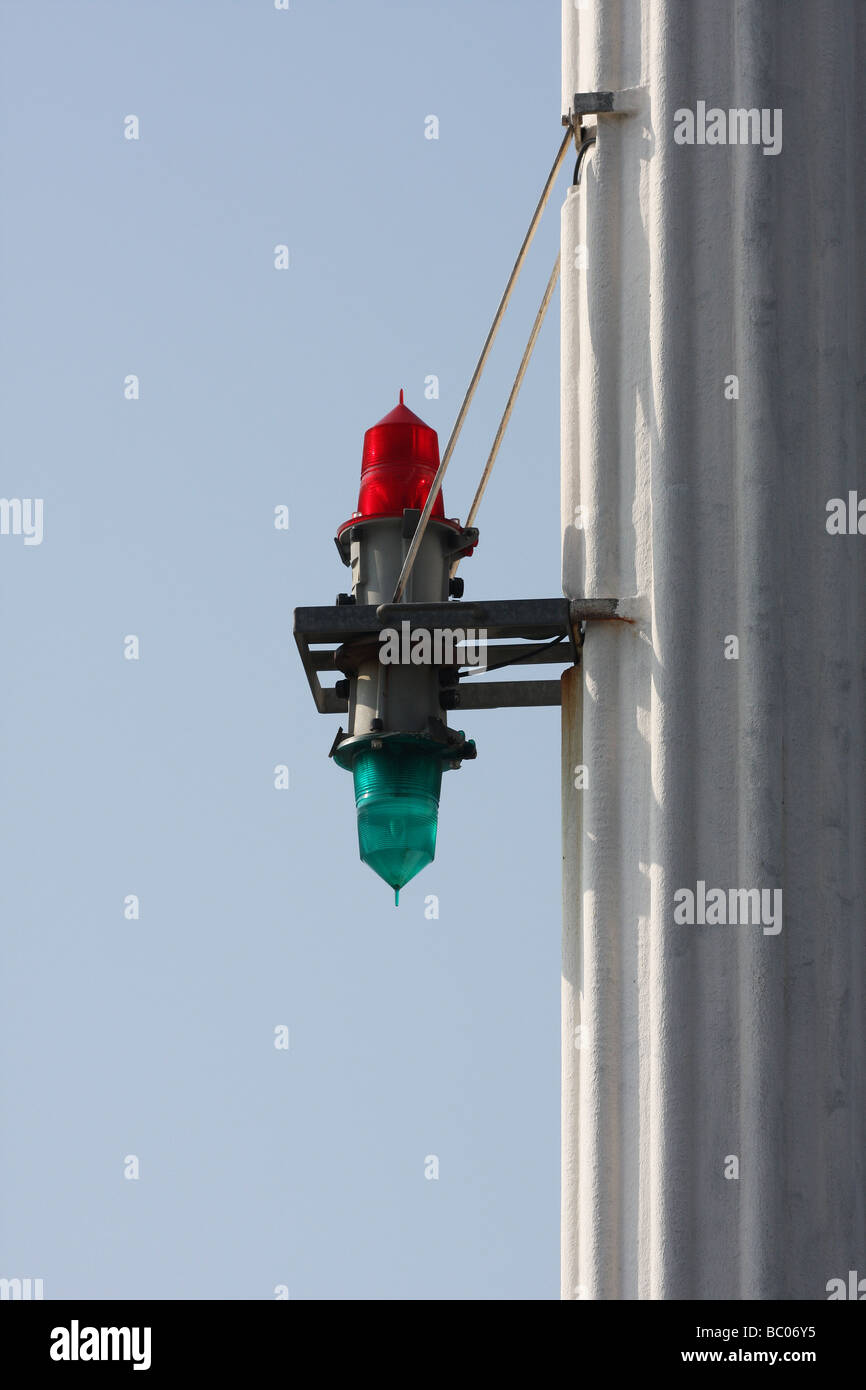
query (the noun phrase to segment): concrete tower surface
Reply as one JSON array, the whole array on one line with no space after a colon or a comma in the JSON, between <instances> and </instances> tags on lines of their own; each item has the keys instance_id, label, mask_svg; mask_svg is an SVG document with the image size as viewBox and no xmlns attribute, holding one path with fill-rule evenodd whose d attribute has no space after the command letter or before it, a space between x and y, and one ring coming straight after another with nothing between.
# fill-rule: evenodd
<instances>
[{"instance_id":1,"label":"concrete tower surface","mask_svg":"<svg viewBox=\"0 0 866 1390\"><path fill-rule=\"evenodd\" d=\"M563 677L564 936L563 941L563 1297L601 1299L827 1299L852 1269L866 1279L866 366L866 4L846 0L563 0L563 112L578 92L613 90L621 114L598 116L598 140L562 210L562 469L563 585L566 596L633 598L635 623L589 624L581 668Z\"/></svg>"}]
</instances>

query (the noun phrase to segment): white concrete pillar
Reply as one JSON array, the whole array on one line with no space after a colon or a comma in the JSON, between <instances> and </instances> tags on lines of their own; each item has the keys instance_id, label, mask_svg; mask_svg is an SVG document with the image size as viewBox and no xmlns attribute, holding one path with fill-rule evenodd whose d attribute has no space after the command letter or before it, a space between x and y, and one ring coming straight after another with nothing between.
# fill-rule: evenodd
<instances>
[{"instance_id":1,"label":"white concrete pillar","mask_svg":"<svg viewBox=\"0 0 866 1390\"><path fill-rule=\"evenodd\" d=\"M829 1281L866 1268L866 534L828 534L829 499L866 498L866 294L866 5L848 0L564 0L563 111L576 91L630 89L631 116L600 118L598 143L562 212L562 495L564 592L571 597L639 597L637 623L589 625L582 669L565 677L563 709L564 907L563 968L563 1298L827 1299ZM724 890L758 889L782 892L781 931L773 923L689 925L675 921L675 893ZM675 143L684 108L701 120L700 103L723 110L728 141L733 108L764 110L766 144Z\"/></svg>"}]
</instances>

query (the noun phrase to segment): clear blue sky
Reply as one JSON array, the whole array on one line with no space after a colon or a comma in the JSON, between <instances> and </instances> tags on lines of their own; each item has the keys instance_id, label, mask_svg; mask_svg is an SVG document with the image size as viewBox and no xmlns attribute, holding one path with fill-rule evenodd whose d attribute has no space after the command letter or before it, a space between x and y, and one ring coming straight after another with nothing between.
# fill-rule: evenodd
<instances>
[{"instance_id":1,"label":"clear blue sky","mask_svg":"<svg viewBox=\"0 0 866 1390\"><path fill-rule=\"evenodd\" d=\"M2 974L0 978L0 1276L43 1278L46 1298L268 1298L284 1283L293 1298L558 1298L559 1210L559 714L553 709L463 715L480 757L444 779L437 860L400 897L358 861L351 779L326 759L338 720L316 715L290 633L294 606L330 602L347 583L332 537L356 503L363 431L395 405L399 388L444 442L560 136L559 0L292 0L288 14L262 0L2 0L0 46L2 129L2 496L44 499L44 543L0 535L2 627ZM468 597L551 596L560 593L558 311L556 298L480 516L481 547L463 567ZM562 187L554 197L445 484L447 514L464 517L557 248ZM273 508L290 506L291 531L274 531ZM290 766L291 790L273 790L277 763ZM275 244L290 246L291 269L273 269ZM140 661L123 659L125 635L139 636ZM140 920L124 919L125 895L140 895ZM140 400L124 400L124 377L140 376ZM440 400L423 399L426 375L440 376ZM425 894L439 895L440 919L424 919ZM278 1024L290 1027L290 1051L273 1048ZM140 118L140 140L123 138L128 114ZM423 138L428 114L440 119L439 141ZM125 1156L138 1156L140 1179L124 1179ZM439 1181L423 1177L429 1154L439 1156Z\"/></svg>"}]
</instances>

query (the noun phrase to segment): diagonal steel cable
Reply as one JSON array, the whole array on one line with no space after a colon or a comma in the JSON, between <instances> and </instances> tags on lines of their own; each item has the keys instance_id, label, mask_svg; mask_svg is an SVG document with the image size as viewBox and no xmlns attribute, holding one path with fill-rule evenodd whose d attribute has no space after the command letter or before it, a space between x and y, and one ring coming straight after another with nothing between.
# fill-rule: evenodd
<instances>
[{"instance_id":1,"label":"diagonal steel cable","mask_svg":"<svg viewBox=\"0 0 866 1390\"><path fill-rule=\"evenodd\" d=\"M542 191L489 331L465 395L410 544L396 585L392 601L396 603L401 601L446 471L464 422L468 410L515 285L558 173L573 140L573 127L569 124Z\"/></svg>"}]
</instances>

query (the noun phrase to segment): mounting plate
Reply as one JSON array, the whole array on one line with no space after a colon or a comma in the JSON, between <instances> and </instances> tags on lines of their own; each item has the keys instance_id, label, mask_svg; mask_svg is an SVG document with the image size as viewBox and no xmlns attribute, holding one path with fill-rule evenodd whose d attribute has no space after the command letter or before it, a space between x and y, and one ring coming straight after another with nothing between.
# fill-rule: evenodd
<instances>
[{"instance_id":1,"label":"mounting plate","mask_svg":"<svg viewBox=\"0 0 866 1390\"><path fill-rule=\"evenodd\" d=\"M623 620L616 599L574 599L558 598L484 601L451 601L429 604L347 605L297 608L294 613L293 632L318 712L326 714L347 713L348 700L320 682L319 672L343 670L336 660L340 648L347 642L377 640L381 631L408 622L412 631L485 629L487 635L486 666L518 660L520 665L547 664L571 665L579 663L583 624L588 621ZM459 683L459 710L508 707L559 706L561 701L559 680L472 680ZM518 645L493 645L493 639L528 639L526 651ZM569 640L533 651L532 643L549 642L558 636ZM311 650L314 645L327 650Z\"/></svg>"}]
</instances>

